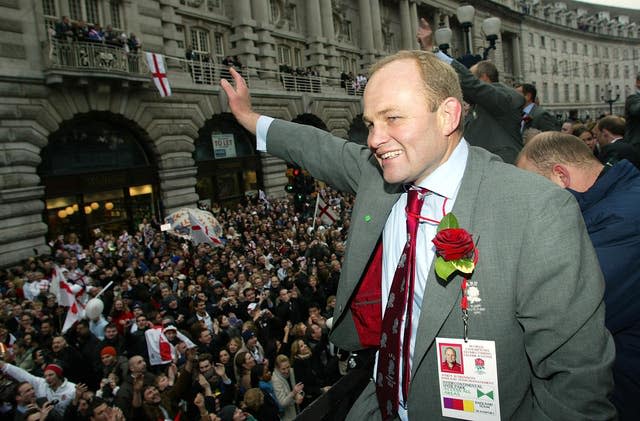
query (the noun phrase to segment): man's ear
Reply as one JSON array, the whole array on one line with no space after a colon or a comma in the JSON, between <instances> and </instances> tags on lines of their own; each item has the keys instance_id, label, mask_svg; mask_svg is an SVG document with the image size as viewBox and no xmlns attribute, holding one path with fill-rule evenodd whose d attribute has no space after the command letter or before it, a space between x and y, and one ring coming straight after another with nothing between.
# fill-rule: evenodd
<instances>
[{"instance_id":1,"label":"man's ear","mask_svg":"<svg viewBox=\"0 0 640 421\"><path fill-rule=\"evenodd\" d=\"M462 105L458 100L452 97L447 97L440 105L437 111L438 119L442 131L444 136L448 136L450 135L459 128L462 112Z\"/></svg>"},{"instance_id":2,"label":"man's ear","mask_svg":"<svg viewBox=\"0 0 640 421\"><path fill-rule=\"evenodd\" d=\"M564 188L569 188L571 185L571 176L570 172L567 167L561 164L554 164L551 170L551 180L555 183Z\"/></svg>"}]
</instances>

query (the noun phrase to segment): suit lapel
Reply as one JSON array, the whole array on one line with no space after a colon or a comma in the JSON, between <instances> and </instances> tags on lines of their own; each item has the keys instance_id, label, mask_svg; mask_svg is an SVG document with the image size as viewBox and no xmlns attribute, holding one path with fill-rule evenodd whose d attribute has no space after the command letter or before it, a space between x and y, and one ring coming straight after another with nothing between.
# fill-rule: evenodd
<instances>
[{"instance_id":1,"label":"suit lapel","mask_svg":"<svg viewBox=\"0 0 640 421\"><path fill-rule=\"evenodd\" d=\"M339 286L341 301L336 303L336 312L334 316L337 320L348 306L349 301L356 290L382 232L387 219L392 208L402 191L402 186L390 186L385 184L380 177L380 184L374 183L362 187L358 192L351 220L352 226L348 241L358 245L349 247L349 258L344 260L349 262L349 266L344 268L347 272L342 275Z\"/></svg>"},{"instance_id":2,"label":"suit lapel","mask_svg":"<svg viewBox=\"0 0 640 421\"><path fill-rule=\"evenodd\" d=\"M461 293L460 288L462 277L456 276L446 284L440 283L436 278L432 263L423 300L412 365L412 378L423 361L424 357L434 342L436 335L447 318L451 314L455 317L461 317L461 313L457 306ZM478 197L478 193L486 162L473 147L470 147L468 160L461 186L452 211L458 220L459 226L473 234L473 216ZM464 334L461 329L460 335Z\"/></svg>"}]
</instances>

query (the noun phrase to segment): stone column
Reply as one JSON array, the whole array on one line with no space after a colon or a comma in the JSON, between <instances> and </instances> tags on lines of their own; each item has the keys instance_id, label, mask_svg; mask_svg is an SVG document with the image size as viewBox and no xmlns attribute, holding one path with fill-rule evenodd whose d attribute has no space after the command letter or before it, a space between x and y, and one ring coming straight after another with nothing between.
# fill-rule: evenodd
<instances>
[{"instance_id":1,"label":"stone column","mask_svg":"<svg viewBox=\"0 0 640 421\"><path fill-rule=\"evenodd\" d=\"M197 169L194 165L189 167L176 168L165 170L159 170L158 173L160 181L161 197L164 213L166 215L182 207L197 207L198 196L195 190Z\"/></svg>"},{"instance_id":2,"label":"stone column","mask_svg":"<svg viewBox=\"0 0 640 421\"><path fill-rule=\"evenodd\" d=\"M258 51L258 55L259 67L267 71L260 76L265 79L275 79L277 75L277 67L276 60L277 54L275 41L271 35L272 27L269 21L269 17L268 2L263 0L251 0L251 7L256 24L255 29L257 37L255 44Z\"/></svg>"},{"instance_id":3,"label":"stone column","mask_svg":"<svg viewBox=\"0 0 640 421\"><path fill-rule=\"evenodd\" d=\"M416 36L418 28L418 21L417 6L416 1L410 1L410 16L412 36L412 49L419 49L420 47L417 41L417 37ZM437 28L433 28L434 32Z\"/></svg>"},{"instance_id":4,"label":"stone column","mask_svg":"<svg viewBox=\"0 0 640 421\"><path fill-rule=\"evenodd\" d=\"M269 196L277 197L281 198L287 195L284 189L285 185L289 182L286 176L286 163L282 160L276 157L266 154L261 154L261 163L263 175L264 189L265 193Z\"/></svg>"},{"instance_id":5,"label":"stone column","mask_svg":"<svg viewBox=\"0 0 640 421\"><path fill-rule=\"evenodd\" d=\"M257 39L253 28L256 23L252 18L251 7L250 0L236 0L233 4L233 33L230 37L230 41L236 45L235 49L232 53L237 52L242 62L248 66L254 68L260 65L256 58L258 51L254 43Z\"/></svg>"},{"instance_id":6,"label":"stone column","mask_svg":"<svg viewBox=\"0 0 640 421\"><path fill-rule=\"evenodd\" d=\"M378 52L382 52L384 48L383 38L382 33L381 18L380 11L379 0L370 0L371 8L371 15L373 35L374 47Z\"/></svg>"},{"instance_id":7,"label":"stone column","mask_svg":"<svg viewBox=\"0 0 640 421\"><path fill-rule=\"evenodd\" d=\"M306 15L307 37L308 47L305 52L305 55L309 57L308 63L320 72L324 72L324 67L327 63L324 57L325 52L324 45L325 40L322 36L322 30L321 13L319 0L308 0L305 2L306 8Z\"/></svg>"},{"instance_id":8,"label":"stone column","mask_svg":"<svg viewBox=\"0 0 640 421\"><path fill-rule=\"evenodd\" d=\"M409 4L408 0L399 0L399 12L401 21L402 41L402 49L411 49L412 44L413 34L411 33L412 29L410 14Z\"/></svg>"},{"instance_id":9,"label":"stone column","mask_svg":"<svg viewBox=\"0 0 640 421\"><path fill-rule=\"evenodd\" d=\"M360 32L360 44L363 54L363 64L366 65L371 64L374 60L373 49L374 51L374 44L372 24L372 20L370 10L370 0L359 0Z\"/></svg>"},{"instance_id":10,"label":"stone column","mask_svg":"<svg viewBox=\"0 0 640 421\"><path fill-rule=\"evenodd\" d=\"M163 3L160 7L162 14L162 18L161 22L164 42L164 51L167 56L182 57L185 55L178 52L178 46L177 41L178 37L175 29L175 25L180 23L181 19L176 16L174 7L169 4ZM173 60L167 60L167 67L181 68L180 62Z\"/></svg>"},{"instance_id":11,"label":"stone column","mask_svg":"<svg viewBox=\"0 0 640 421\"><path fill-rule=\"evenodd\" d=\"M336 50L335 45L336 42L335 31L333 20L333 10L331 0L320 0L320 6L321 12L323 33L325 40L325 57L326 63L325 68L330 78L338 78L340 73L339 69L340 67L340 57Z\"/></svg>"},{"instance_id":12,"label":"stone column","mask_svg":"<svg viewBox=\"0 0 640 421\"><path fill-rule=\"evenodd\" d=\"M45 208L44 197L44 186L40 186L40 179L36 172L37 167L41 162L40 151L47 143L46 134L42 133L42 126L35 121L27 119L14 121L11 127L5 126L0 129L0 266L10 265L30 256L34 256L34 249L41 253L50 251L45 243L45 235L48 229L43 220L43 212Z\"/></svg>"},{"instance_id":13,"label":"stone column","mask_svg":"<svg viewBox=\"0 0 640 421\"><path fill-rule=\"evenodd\" d=\"M514 81L519 82L524 82L524 74L522 66L521 46L522 38L518 34L514 34L513 37L512 47L513 65L513 75Z\"/></svg>"}]
</instances>

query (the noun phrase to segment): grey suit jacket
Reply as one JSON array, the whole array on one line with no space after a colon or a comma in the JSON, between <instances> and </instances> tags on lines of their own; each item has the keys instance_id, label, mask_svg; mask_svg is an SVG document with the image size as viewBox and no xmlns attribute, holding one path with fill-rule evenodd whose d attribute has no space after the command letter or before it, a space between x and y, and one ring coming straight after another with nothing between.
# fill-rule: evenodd
<instances>
[{"instance_id":1,"label":"grey suit jacket","mask_svg":"<svg viewBox=\"0 0 640 421\"><path fill-rule=\"evenodd\" d=\"M543 132L546 131L559 131L559 125L555 117L548 111L542 107L535 105L532 109L529 114L531 120L524 125L524 129L533 128L537 129Z\"/></svg>"},{"instance_id":2,"label":"grey suit jacket","mask_svg":"<svg viewBox=\"0 0 640 421\"><path fill-rule=\"evenodd\" d=\"M604 326L603 281L597 258L585 229L579 208L571 195L542 177L519 170L480 148L471 147L468 162L453 211L461 225L478 239L479 261L472 279L477 281L485 311L470 316L470 338L496 341L501 414L503 420L603 420L614 418L615 410L606 397L612 386L611 367L614 356L613 341ZM331 340L342 349L357 350L361 347L350 309L350 303L390 212L400 193L400 186L386 184L375 159L366 147L334 137L323 131L276 120L269 128L267 142L268 152L308 169L312 175L343 191L357 193L338 292ZM443 286L432 272L426 286L413 362L408 407L410 419L441 419L435 337L462 337L463 325L458 304L460 299L460 276ZM370 383L352 409L350 419L380 419L373 383Z\"/></svg>"},{"instance_id":3,"label":"grey suit jacket","mask_svg":"<svg viewBox=\"0 0 640 421\"><path fill-rule=\"evenodd\" d=\"M462 64L454 60L450 63L459 77L465 101L473 105L465 119L464 135L471 145L481 147L499 156L507 163L514 163L517 156L523 145L520 130L522 107L524 103L524 97L513 89L501 83L486 83L478 79Z\"/></svg>"}]
</instances>

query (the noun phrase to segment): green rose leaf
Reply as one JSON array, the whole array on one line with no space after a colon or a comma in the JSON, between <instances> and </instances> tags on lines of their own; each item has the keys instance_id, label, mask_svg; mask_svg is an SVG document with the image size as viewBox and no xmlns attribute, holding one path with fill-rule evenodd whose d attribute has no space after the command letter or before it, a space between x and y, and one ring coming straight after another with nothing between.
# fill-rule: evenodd
<instances>
[{"instance_id":1,"label":"green rose leaf","mask_svg":"<svg viewBox=\"0 0 640 421\"><path fill-rule=\"evenodd\" d=\"M459 228L459 225L457 219L453 214L454 213L449 213L443 217L438 226L437 231L439 232L445 229L455 228Z\"/></svg>"},{"instance_id":2,"label":"green rose leaf","mask_svg":"<svg viewBox=\"0 0 640 421\"><path fill-rule=\"evenodd\" d=\"M453 263L454 262L446 261L440 256L436 256L435 269L436 273L441 279L446 280L454 273L457 269Z\"/></svg>"},{"instance_id":3,"label":"green rose leaf","mask_svg":"<svg viewBox=\"0 0 640 421\"><path fill-rule=\"evenodd\" d=\"M451 264L459 271L466 274L470 274L474 271L475 265L471 259L465 259L459 259L454 261L450 261Z\"/></svg>"}]
</instances>

